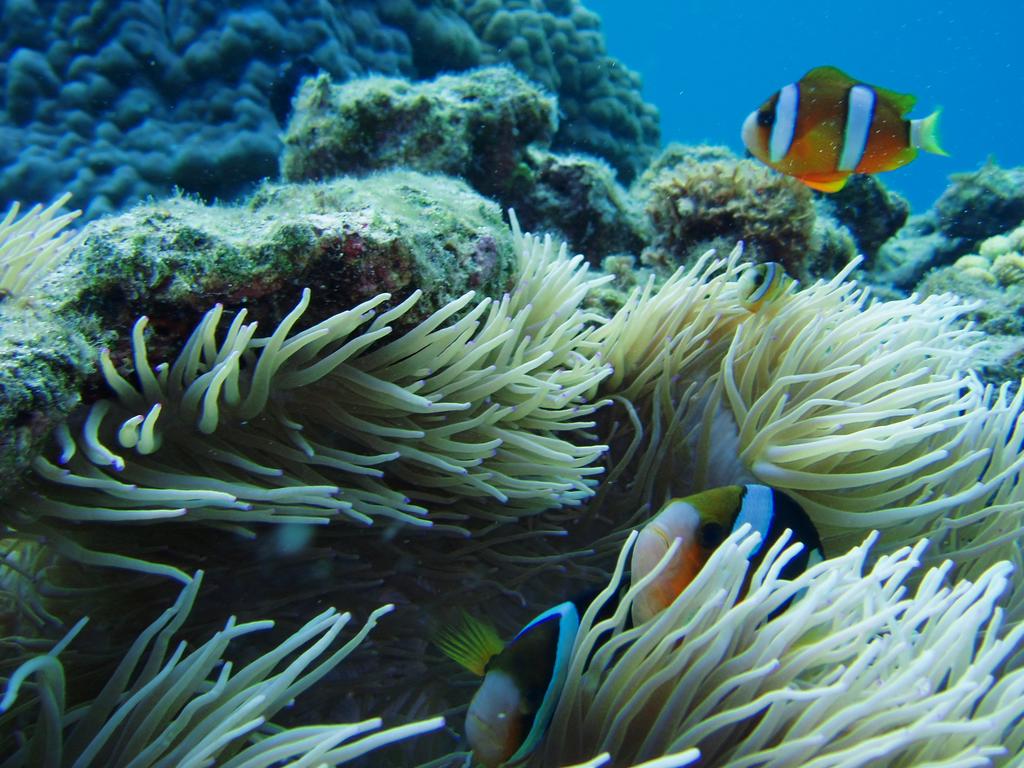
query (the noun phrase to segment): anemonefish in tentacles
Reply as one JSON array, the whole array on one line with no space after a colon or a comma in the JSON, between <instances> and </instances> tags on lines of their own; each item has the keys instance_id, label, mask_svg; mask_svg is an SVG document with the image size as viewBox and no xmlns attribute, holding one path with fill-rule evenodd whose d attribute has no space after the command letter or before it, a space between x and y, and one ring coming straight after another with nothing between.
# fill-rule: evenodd
<instances>
[{"instance_id":1,"label":"anemonefish in tentacles","mask_svg":"<svg viewBox=\"0 0 1024 768\"><path fill-rule=\"evenodd\" d=\"M823 66L813 69L797 82L786 85L746 118L742 128L742 139L751 154L774 169L796 178L811 188L826 192L835 192L842 188L852 173L875 173L901 167L915 158L919 149L939 155L948 155L940 146L937 130L939 110L922 119L905 119L915 103L915 97L860 82L834 67Z\"/></svg>"},{"instance_id":2,"label":"anemonefish in tentacles","mask_svg":"<svg viewBox=\"0 0 1024 768\"><path fill-rule=\"evenodd\" d=\"M637 595L632 606L632 618L635 625L651 619L674 601L696 576L719 544L733 531L746 522L762 535L759 547L752 555L749 573L753 572L771 545L788 527L792 532L791 541L803 542L805 548L780 571L783 578L792 578L824 558L819 534L804 510L788 495L764 485L750 484L715 488L688 497L671 500L644 526L636 540L631 557L632 580L636 581L654 569L677 537L682 540L680 549L655 580Z\"/></svg>"},{"instance_id":3,"label":"anemonefish in tentacles","mask_svg":"<svg viewBox=\"0 0 1024 768\"><path fill-rule=\"evenodd\" d=\"M466 735L476 761L487 768L521 763L537 747L549 724L567 675L570 654L579 626L579 612L572 602L565 602L542 613L521 629L507 645L502 642L494 628L469 616L464 616L462 627L443 630L434 641L445 654L484 679L469 705L466 719Z\"/></svg>"},{"instance_id":4,"label":"anemonefish in tentacles","mask_svg":"<svg viewBox=\"0 0 1024 768\"><path fill-rule=\"evenodd\" d=\"M752 313L756 312L766 305L770 305L784 295L796 281L787 275L783 266L774 262L767 262L749 266L740 277L737 288L740 302L745 309Z\"/></svg>"}]
</instances>

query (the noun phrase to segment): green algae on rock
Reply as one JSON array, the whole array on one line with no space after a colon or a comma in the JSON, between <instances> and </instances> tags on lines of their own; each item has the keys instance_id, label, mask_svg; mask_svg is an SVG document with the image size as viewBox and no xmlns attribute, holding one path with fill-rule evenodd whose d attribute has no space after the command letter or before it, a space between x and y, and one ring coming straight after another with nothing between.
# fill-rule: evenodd
<instances>
[{"instance_id":1,"label":"green algae on rock","mask_svg":"<svg viewBox=\"0 0 1024 768\"><path fill-rule=\"evenodd\" d=\"M534 146L527 149L526 161L521 166L522 177L510 186L500 202L515 209L522 224L527 230L549 232L563 238L574 251L582 252L592 264L599 264L605 256L627 253L639 255L649 236L641 207L618 183L611 168L598 158L575 154L561 155Z\"/></svg>"},{"instance_id":2,"label":"green algae on rock","mask_svg":"<svg viewBox=\"0 0 1024 768\"><path fill-rule=\"evenodd\" d=\"M76 305L100 316L107 327L125 331L139 314L153 314L155 323L179 322L188 327L215 302L248 307L274 323L291 309L304 286L314 287L321 299L311 321L386 291L399 302L418 287L425 296L407 320L412 323L470 289L497 296L509 286L515 258L499 208L456 180L407 172L395 172L362 179L341 178L320 184L265 184L242 206L208 206L184 197L139 206L128 213L94 222L64 271L53 276Z\"/></svg>"},{"instance_id":3,"label":"green algae on rock","mask_svg":"<svg viewBox=\"0 0 1024 768\"><path fill-rule=\"evenodd\" d=\"M526 229L563 235L574 250L584 252L596 265L605 255L624 252L639 253L644 243L644 222L638 207L619 184L611 167L599 158L575 154L561 155L548 150L555 137L558 107L554 99L509 68L493 67L458 75L447 75L426 83L410 83L399 79L375 77L333 86L326 74L305 82L286 136L281 165L283 177L292 180L327 179L344 174L361 174L388 168L409 168L428 173L443 173L463 178L480 193L495 199L505 208L514 208Z\"/></svg>"},{"instance_id":4,"label":"green algae on rock","mask_svg":"<svg viewBox=\"0 0 1024 768\"><path fill-rule=\"evenodd\" d=\"M53 429L60 424L80 401L80 392L94 366L93 346L102 338L97 325L74 313L56 313L44 307L1 307L0 312L0 448L0 487L9 488L27 467L33 456L46 444Z\"/></svg>"},{"instance_id":5,"label":"green algae on rock","mask_svg":"<svg viewBox=\"0 0 1024 768\"><path fill-rule=\"evenodd\" d=\"M463 177L484 194L494 194L523 160L526 147L533 142L549 144L557 128L556 101L508 67L490 67L459 75L444 75L428 83L413 84L400 79L372 77L334 86L327 74L305 81L297 97L295 110L284 138L281 171L286 180L325 179L348 173L362 173L385 168L402 167Z\"/></svg>"}]
</instances>

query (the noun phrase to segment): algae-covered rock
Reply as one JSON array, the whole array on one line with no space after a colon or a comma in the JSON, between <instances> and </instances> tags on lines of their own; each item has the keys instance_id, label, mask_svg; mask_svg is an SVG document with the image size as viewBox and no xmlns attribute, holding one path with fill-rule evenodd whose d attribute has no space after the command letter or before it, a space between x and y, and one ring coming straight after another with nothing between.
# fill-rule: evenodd
<instances>
[{"instance_id":1,"label":"algae-covered rock","mask_svg":"<svg viewBox=\"0 0 1024 768\"><path fill-rule=\"evenodd\" d=\"M329 178L345 174L400 167L459 176L488 196L505 186L524 160L526 147L533 142L550 143L557 126L555 101L512 70L495 66L456 76L442 76L431 82L414 84L399 79L374 77L334 86L326 74L307 81L302 86L285 136L281 167L283 178L294 181Z\"/></svg>"},{"instance_id":2,"label":"algae-covered rock","mask_svg":"<svg viewBox=\"0 0 1024 768\"><path fill-rule=\"evenodd\" d=\"M955 257L950 256L950 241L937 229L933 212L911 216L906 225L880 247L872 264L874 280L878 283L890 285L904 292L910 292L931 268L950 263Z\"/></svg>"},{"instance_id":3,"label":"algae-covered rock","mask_svg":"<svg viewBox=\"0 0 1024 768\"><path fill-rule=\"evenodd\" d=\"M605 256L624 253L640 254L648 237L641 206L619 185L611 168L601 160L583 155L560 155L532 146L528 151L518 185L508 190L501 200L502 204L515 208L519 220L526 230L549 232L562 237L574 251L582 252L592 264L598 265Z\"/></svg>"},{"instance_id":4,"label":"algae-covered rock","mask_svg":"<svg viewBox=\"0 0 1024 768\"><path fill-rule=\"evenodd\" d=\"M401 171L360 179L342 178L319 184L267 184L240 206L208 206L181 197L139 206L128 213L94 222L58 280L71 279L71 271L85 276L84 280L67 280L70 299L81 309L98 315L107 327L127 328L137 315L150 314L155 324L172 322L189 328L216 301L231 307L246 306L259 318L273 324L293 307L302 287L310 287L318 298L307 319L316 320L383 292L391 292L397 302L418 288L426 294L406 319L410 324L470 289L493 295L505 289L514 261L509 234L498 207L456 180Z\"/></svg>"},{"instance_id":5,"label":"algae-covered rock","mask_svg":"<svg viewBox=\"0 0 1024 768\"><path fill-rule=\"evenodd\" d=\"M950 178L952 182L935 204L935 211L939 230L950 239L957 241L956 256L975 248L980 240L1005 231L1019 223L1024 217L1024 167L1004 169L990 161L976 172L954 174Z\"/></svg>"},{"instance_id":6,"label":"algae-covered rock","mask_svg":"<svg viewBox=\"0 0 1024 768\"><path fill-rule=\"evenodd\" d=\"M0 306L0 488L8 488L44 443L52 431L80 401L79 393L88 375L94 368L94 348L101 336L88 319L74 314L58 313L36 303L19 305L4 301Z\"/></svg>"},{"instance_id":7,"label":"algae-covered rock","mask_svg":"<svg viewBox=\"0 0 1024 768\"><path fill-rule=\"evenodd\" d=\"M513 207L526 229L562 235L573 250L584 252L595 265L608 253L641 251L644 242L642 213L616 179L614 171L605 161L583 155L559 155L546 150L554 136L557 108L553 99L508 68L488 68L462 75L443 76L425 84L387 78L369 78L334 87L326 75L307 81L300 94L287 136L281 165L284 176L292 180L323 179L390 168L407 168L462 177L479 192L497 200L503 208Z\"/></svg>"},{"instance_id":8,"label":"algae-covered rock","mask_svg":"<svg viewBox=\"0 0 1024 768\"><path fill-rule=\"evenodd\" d=\"M671 142L656 156L632 184L630 193L643 200L649 195L651 183L662 171L670 170L685 162L708 163L719 161L737 161L741 158L727 146L704 144L693 145Z\"/></svg>"}]
</instances>

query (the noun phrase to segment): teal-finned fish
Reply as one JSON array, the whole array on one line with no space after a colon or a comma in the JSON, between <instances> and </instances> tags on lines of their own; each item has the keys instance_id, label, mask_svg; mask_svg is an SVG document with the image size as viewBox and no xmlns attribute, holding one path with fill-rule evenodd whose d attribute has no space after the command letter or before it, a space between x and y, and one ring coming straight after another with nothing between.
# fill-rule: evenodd
<instances>
[{"instance_id":1,"label":"teal-finned fish","mask_svg":"<svg viewBox=\"0 0 1024 768\"><path fill-rule=\"evenodd\" d=\"M564 602L542 613L527 624L505 645L492 626L467 615L463 616L462 626L445 628L434 641L445 654L472 672L483 677L483 681L470 702L466 718L466 736L476 761L487 768L518 764L526 759L538 745L548 726L566 679L570 654L579 626L579 612L572 602Z\"/></svg>"},{"instance_id":2,"label":"teal-finned fish","mask_svg":"<svg viewBox=\"0 0 1024 768\"><path fill-rule=\"evenodd\" d=\"M804 549L781 570L782 578L792 578L824 558L820 537L810 518L795 500L779 490L758 484L748 484L714 488L683 498L672 499L644 526L637 538L631 556L631 577L635 582L653 570L678 537L681 541L680 548L655 581L645 587L636 597L631 608L633 623L639 624L652 618L666 608L691 583L717 546L732 532L745 523L761 534L761 542L751 557L751 574L772 544L787 529L792 530L793 540L804 543Z\"/></svg>"},{"instance_id":3,"label":"teal-finned fish","mask_svg":"<svg viewBox=\"0 0 1024 768\"><path fill-rule=\"evenodd\" d=\"M899 168L915 158L919 150L941 155L948 155L940 145L937 126L940 109L921 119L906 118L916 102L915 97L861 82L832 66L821 66L811 70L797 82L786 85L747 117L742 127L742 140L751 154L777 171L794 177L813 189L834 193L842 188L852 173L875 173Z\"/></svg>"}]
</instances>

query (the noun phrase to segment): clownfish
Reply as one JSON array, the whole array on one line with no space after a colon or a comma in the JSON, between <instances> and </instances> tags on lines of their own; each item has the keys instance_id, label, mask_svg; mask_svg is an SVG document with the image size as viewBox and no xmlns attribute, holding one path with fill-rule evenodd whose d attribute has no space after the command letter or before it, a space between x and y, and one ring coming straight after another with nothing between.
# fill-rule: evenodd
<instances>
[{"instance_id":1,"label":"clownfish","mask_svg":"<svg viewBox=\"0 0 1024 768\"><path fill-rule=\"evenodd\" d=\"M742 140L751 154L777 171L794 177L813 189L825 192L839 191L852 173L873 173L895 169L912 161L920 149L939 155L948 155L940 146L937 129L939 110L922 119L905 119L917 100L911 95L898 93L858 81L833 66L823 66L813 69L797 82L786 85L746 118L742 127Z\"/></svg>"},{"instance_id":2,"label":"clownfish","mask_svg":"<svg viewBox=\"0 0 1024 768\"><path fill-rule=\"evenodd\" d=\"M677 538L681 539L681 545L675 556L660 573L657 579L638 593L631 607L633 624L637 625L652 618L669 605L691 583L717 546L735 530L745 523L761 534L761 541L751 556L748 574L752 574L772 543L788 528L792 531L792 541L802 542L805 548L780 571L783 578L792 578L824 558L820 537L811 520L795 500L778 490L758 484L714 488L688 497L670 500L643 528L637 538L631 556L631 578L635 582L653 570Z\"/></svg>"},{"instance_id":3,"label":"clownfish","mask_svg":"<svg viewBox=\"0 0 1024 768\"><path fill-rule=\"evenodd\" d=\"M466 715L466 736L476 761L487 768L520 763L537 747L549 724L566 679L571 652L579 627L579 613L573 602L565 602L540 614L520 630L506 646L493 627L464 614L462 627L442 630L434 642L448 657L484 679L471 701Z\"/></svg>"},{"instance_id":4,"label":"clownfish","mask_svg":"<svg viewBox=\"0 0 1024 768\"><path fill-rule=\"evenodd\" d=\"M752 313L757 312L762 306L772 303L785 294L796 281L787 275L783 266L775 262L766 262L749 266L742 274L739 280L737 289L740 302L745 309Z\"/></svg>"}]
</instances>

